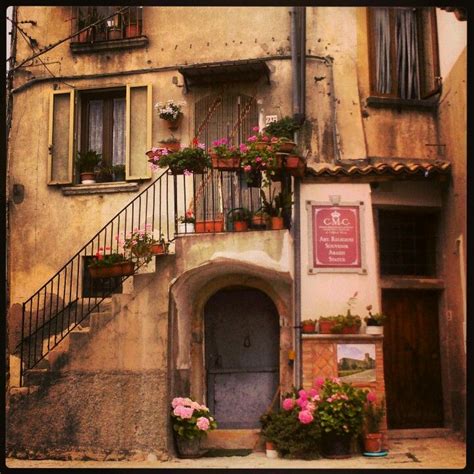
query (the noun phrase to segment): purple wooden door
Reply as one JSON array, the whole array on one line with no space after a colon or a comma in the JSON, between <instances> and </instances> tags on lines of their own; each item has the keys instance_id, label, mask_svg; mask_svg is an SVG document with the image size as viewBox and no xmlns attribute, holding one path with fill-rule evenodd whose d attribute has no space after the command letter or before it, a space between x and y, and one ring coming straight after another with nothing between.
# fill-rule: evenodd
<instances>
[{"instance_id":1,"label":"purple wooden door","mask_svg":"<svg viewBox=\"0 0 474 474\"><path fill-rule=\"evenodd\" d=\"M257 290L242 288L234 288L220 291L211 297L205 306L205 352L207 383L207 402L220 428L260 428L259 418L268 408L279 385L279 318L276 308L268 296Z\"/></svg>"}]
</instances>

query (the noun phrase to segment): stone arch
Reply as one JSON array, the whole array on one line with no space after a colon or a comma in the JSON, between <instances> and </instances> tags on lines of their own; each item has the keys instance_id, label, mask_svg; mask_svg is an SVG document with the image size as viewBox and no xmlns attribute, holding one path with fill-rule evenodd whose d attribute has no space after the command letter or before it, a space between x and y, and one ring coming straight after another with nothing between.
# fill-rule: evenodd
<instances>
[{"instance_id":1,"label":"stone arch","mask_svg":"<svg viewBox=\"0 0 474 474\"><path fill-rule=\"evenodd\" d=\"M170 358L169 364L171 397L186 394L204 402L206 392L204 362L204 307L209 298L220 290L237 285L260 290L272 300L278 312L280 329L279 353L280 365L280 386L283 392L291 388L293 381L293 371L288 362L288 352L293 346L293 292L292 279L289 273L266 268L251 263L225 258L219 258L188 271L182 274L173 284L170 291L172 304L171 311L169 340Z\"/></svg>"}]
</instances>

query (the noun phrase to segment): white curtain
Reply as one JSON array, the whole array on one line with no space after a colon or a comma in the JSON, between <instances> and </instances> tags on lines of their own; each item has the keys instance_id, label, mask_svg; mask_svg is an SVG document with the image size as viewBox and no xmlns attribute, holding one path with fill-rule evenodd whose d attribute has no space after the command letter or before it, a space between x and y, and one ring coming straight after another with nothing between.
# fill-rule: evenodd
<instances>
[{"instance_id":1,"label":"white curtain","mask_svg":"<svg viewBox=\"0 0 474 474\"><path fill-rule=\"evenodd\" d=\"M113 152L112 165L125 164L125 98L118 98L114 99L113 114Z\"/></svg>"},{"instance_id":2,"label":"white curtain","mask_svg":"<svg viewBox=\"0 0 474 474\"><path fill-rule=\"evenodd\" d=\"M419 63L418 52L418 38L416 18L416 11L412 8L408 9L395 9L395 21L397 53L398 89L399 96L404 99L420 99L420 93Z\"/></svg>"},{"instance_id":3,"label":"white curtain","mask_svg":"<svg viewBox=\"0 0 474 474\"><path fill-rule=\"evenodd\" d=\"M377 93L385 94L389 94L392 88L391 69L390 44L390 10L387 8L374 8L374 15L375 42L376 82L375 87Z\"/></svg>"},{"instance_id":4,"label":"white curtain","mask_svg":"<svg viewBox=\"0 0 474 474\"><path fill-rule=\"evenodd\" d=\"M89 135L88 140L89 146L89 150L93 150L98 153L102 153L103 139L103 100L91 100L89 103Z\"/></svg>"}]
</instances>

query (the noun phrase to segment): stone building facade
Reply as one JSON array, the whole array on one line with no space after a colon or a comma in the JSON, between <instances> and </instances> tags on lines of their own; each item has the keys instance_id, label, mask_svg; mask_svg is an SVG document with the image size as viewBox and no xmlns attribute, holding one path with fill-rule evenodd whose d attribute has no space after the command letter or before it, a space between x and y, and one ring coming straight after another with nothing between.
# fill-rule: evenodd
<instances>
[{"instance_id":1,"label":"stone building facade","mask_svg":"<svg viewBox=\"0 0 474 474\"><path fill-rule=\"evenodd\" d=\"M167 410L172 397L186 394L210 405L222 426L207 440L212 446L257 446L258 416L294 385L309 387L317 376L338 376L339 350L373 351L376 366L370 378L353 382L387 397L387 430L444 429L465 433L466 229L466 125L466 21L457 19L453 13L433 8L398 9L354 7L136 7L98 10L93 36L79 37L80 19L91 9L21 6L14 9L16 26L12 71L12 114L8 143L9 404L7 442L10 450L62 456L77 452L103 458L174 452ZM208 146L223 135L241 142L253 126L291 115L305 123L295 136L306 163L305 174L272 186L290 186L294 202L284 230L232 232L226 219L224 232L177 234L177 222L192 202L197 216L196 192L201 210L216 209L204 186L191 177L176 177L150 169L145 152L172 134L187 146L194 138ZM120 291L110 295L105 288L86 293L86 259L109 241L128 218L132 229L150 223L171 242L169 255L159 256L120 285ZM367 304L388 315L384 336L365 335L365 322L358 335L302 335L300 321L346 312L350 300L352 313L365 317ZM81 185L73 157L91 146L99 147L109 165L125 165L125 177ZM355 264L348 261L344 248L325 254L317 239L344 235L319 223L318 213L330 208L333 220L352 211L357 229L348 237L357 240ZM183 122L171 133L154 108L155 102L182 101ZM397 65L392 45L376 32L382 31L396 43L403 37L417 53L416 64ZM217 209L225 215L235 202L258 207L259 194L239 181L238 199ZM431 399L408 404L416 393L430 394ZM253 400L252 410L244 409L243 397ZM400 54L403 60L411 58L408 50Z\"/></svg>"}]
</instances>

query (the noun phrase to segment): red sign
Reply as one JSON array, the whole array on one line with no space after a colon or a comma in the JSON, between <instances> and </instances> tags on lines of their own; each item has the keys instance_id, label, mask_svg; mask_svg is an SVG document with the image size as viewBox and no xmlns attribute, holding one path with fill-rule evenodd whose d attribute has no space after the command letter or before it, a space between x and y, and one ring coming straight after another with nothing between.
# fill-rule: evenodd
<instances>
[{"instance_id":1,"label":"red sign","mask_svg":"<svg viewBox=\"0 0 474 474\"><path fill-rule=\"evenodd\" d=\"M313 267L349 267L354 268L361 267L360 232L359 206L312 206L313 226Z\"/></svg>"}]
</instances>

